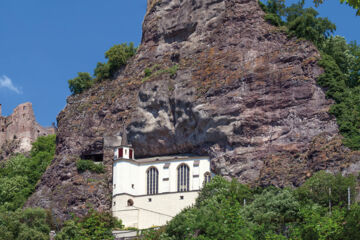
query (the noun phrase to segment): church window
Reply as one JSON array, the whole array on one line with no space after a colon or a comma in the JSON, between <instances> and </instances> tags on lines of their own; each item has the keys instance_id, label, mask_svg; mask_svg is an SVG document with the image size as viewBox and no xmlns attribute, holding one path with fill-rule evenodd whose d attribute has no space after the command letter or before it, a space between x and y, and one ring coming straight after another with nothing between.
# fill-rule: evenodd
<instances>
[{"instance_id":1,"label":"church window","mask_svg":"<svg viewBox=\"0 0 360 240\"><path fill-rule=\"evenodd\" d=\"M204 185L210 182L211 180L211 174L208 172L207 171L204 175Z\"/></svg>"},{"instance_id":2,"label":"church window","mask_svg":"<svg viewBox=\"0 0 360 240\"><path fill-rule=\"evenodd\" d=\"M159 174L157 169L154 167L152 167L147 170L147 194L150 195L157 194L158 192L158 178Z\"/></svg>"},{"instance_id":3,"label":"church window","mask_svg":"<svg viewBox=\"0 0 360 240\"><path fill-rule=\"evenodd\" d=\"M189 171L190 173L189 168L186 164L183 164L178 167L178 192L184 192L189 191Z\"/></svg>"}]
</instances>

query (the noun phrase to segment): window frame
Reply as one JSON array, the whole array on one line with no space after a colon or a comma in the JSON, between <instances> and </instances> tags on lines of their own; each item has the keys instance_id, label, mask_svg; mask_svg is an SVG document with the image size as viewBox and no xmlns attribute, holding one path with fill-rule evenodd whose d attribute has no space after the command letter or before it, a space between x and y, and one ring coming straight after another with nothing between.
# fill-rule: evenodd
<instances>
[{"instance_id":1,"label":"window frame","mask_svg":"<svg viewBox=\"0 0 360 240\"><path fill-rule=\"evenodd\" d=\"M148 168L146 172L146 189L147 195L155 195L159 193L159 173L158 169L154 166L152 166Z\"/></svg>"},{"instance_id":2,"label":"window frame","mask_svg":"<svg viewBox=\"0 0 360 240\"><path fill-rule=\"evenodd\" d=\"M190 190L190 168L187 164L183 163L181 163L177 168L177 192L189 192Z\"/></svg>"}]
</instances>

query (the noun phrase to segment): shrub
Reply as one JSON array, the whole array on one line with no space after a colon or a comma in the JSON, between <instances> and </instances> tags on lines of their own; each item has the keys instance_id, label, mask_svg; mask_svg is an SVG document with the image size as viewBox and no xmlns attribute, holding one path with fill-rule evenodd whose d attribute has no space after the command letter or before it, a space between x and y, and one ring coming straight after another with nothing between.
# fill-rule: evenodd
<instances>
[{"instance_id":1,"label":"shrub","mask_svg":"<svg viewBox=\"0 0 360 240\"><path fill-rule=\"evenodd\" d=\"M105 54L105 58L108 59L108 63L98 63L96 68L94 72L95 78L96 76L96 81L100 82L104 80L113 78L117 71L118 71L127 64L128 60L136 54L137 48L135 48L133 43L128 44L124 43L123 44L115 45L108 50Z\"/></svg>"},{"instance_id":2,"label":"shrub","mask_svg":"<svg viewBox=\"0 0 360 240\"><path fill-rule=\"evenodd\" d=\"M97 164L90 160L86 160L80 159L81 160L77 160L76 164L78 172L83 172L87 170L91 171L92 172L100 174L105 172L105 169L103 164Z\"/></svg>"},{"instance_id":3,"label":"shrub","mask_svg":"<svg viewBox=\"0 0 360 240\"><path fill-rule=\"evenodd\" d=\"M82 93L83 92L88 89L92 86L94 81L93 80L89 73L83 72L79 72L77 77L68 81L69 87L70 90L73 95Z\"/></svg>"},{"instance_id":4,"label":"shrub","mask_svg":"<svg viewBox=\"0 0 360 240\"><path fill-rule=\"evenodd\" d=\"M300 187L296 191L297 195L301 202L308 203L315 203L320 205L324 207L327 207L329 203L329 200L331 200L333 206L339 206L344 207L347 203L348 187L350 187L352 193L352 202L354 201L355 197L356 178L353 176L344 177L340 174L335 175L321 171L316 173L309 179ZM331 197L329 194L329 188L331 188Z\"/></svg>"},{"instance_id":5,"label":"shrub","mask_svg":"<svg viewBox=\"0 0 360 240\"><path fill-rule=\"evenodd\" d=\"M55 135L48 135L50 136L40 137L33 143L31 152L28 158L20 154L13 157L6 161L0 169L0 209L9 210L15 210L19 208L23 205L27 198L35 190L35 186L45 171L47 167L51 162L55 153Z\"/></svg>"},{"instance_id":6,"label":"shrub","mask_svg":"<svg viewBox=\"0 0 360 240\"><path fill-rule=\"evenodd\" d=\"M14 212L0 212L0 229L1 233L0 236L0 240L16 240L20 239L29 240L49 240L49 235L50 229L46 220L46 212L39 208L33 209L29 208L24 210L18 210Z\"/></svg>"},{"instance_id":7,"label":"shrub","mask_svg":"<svg viewBox=\"0 0 360 240\"><path fill-rule=\"evenodd\" d=\"M66 240L70 239L75 240L89 240L102 239L107 240L114 239L112 233L112 229L117 228L122 229L123 227L122 222L112 217L110 213L97 212L91 209L86 216L82 218L73 217L73 219L65 222L64 226L60 232L56 235L55 240Z\"/></svg>"}]
</instances>

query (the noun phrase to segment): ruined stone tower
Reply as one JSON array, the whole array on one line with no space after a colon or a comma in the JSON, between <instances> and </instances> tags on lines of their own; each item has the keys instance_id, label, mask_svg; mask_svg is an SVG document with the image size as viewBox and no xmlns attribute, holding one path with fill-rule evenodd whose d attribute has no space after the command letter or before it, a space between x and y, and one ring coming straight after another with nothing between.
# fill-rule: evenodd
<instances>
[{"instance_id":1,"label":"ruined stone tower","mask_svg":"<svg viewBox=\"0 0 360 240\"><path fill-rule=\"evenodd\" d=\"M14 110L12 114L6 117L1 115L1 103L0 106L0 148L3 148L5 144L15 143L16 141L14 152L27 152L31 150L31 144L35 141L37 137L56 133L54 127L45 128L39 125L36 121L32 106L33 105L29 102L18 105Z\"/></svg>"}]
</instances>

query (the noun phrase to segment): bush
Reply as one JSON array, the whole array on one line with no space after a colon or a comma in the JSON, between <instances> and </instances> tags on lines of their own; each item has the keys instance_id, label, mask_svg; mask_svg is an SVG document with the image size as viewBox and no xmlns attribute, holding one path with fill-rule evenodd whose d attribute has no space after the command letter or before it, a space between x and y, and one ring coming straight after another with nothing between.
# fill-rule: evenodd
<instances>
[{"instance_id":1,"label":"bush","mask_svg":"<svg viewBox=\"0 0 360 240\"><path fill-rule=\"evenodd\" d=\"M83 72L79 72L77 77L73 79L68 80L69 88L71 92L73 95L82 93L83 92L88 89L92 86L94 81L93 80L89 73Z\"/></svg>"},{"instance_id":2,"label":"bush","mask_svg":"<svg viewBox=\"0 0 360 240\"><path fill-rule=\"evenodd\" d=\"M122 222L112 217L110 213L103 213L92 210L82 219L73 217L73 219L65 222L64 226L60 232L56 235L55 240L67 240L71 239L74 240L93 240L102 239L107 240L114 239L112 233L112 229L116 228L121 229L123 228Z\"/></svg>"},{"instance_id":3,"label":"bush","mask_svg":"<svg viewBox=\"0 0 360 240\"><path fill-rule=\"evenodd\" d=\"M307 203L315 203L320 205L324 207L327 207L329 203L329 200L331 200L333 206L338 206L342 207L346 206L347 202L348 191L348 187L350 187L352 195L352 203L355 199L355 188L357 183L355 177L353 176L344 177L340 174L335 175L321 171L313 175L310 179L309 179L300 187L296 191L297 196L302 202ZM331 188L331 196L329 196L329 188Z\"/></svg>"},{"instance_id":4,"label":"bush","mask_svg":"<svg viewBox=\"0 0 360 240\"><path fill-rule=\"evenodd\" d=\"M50 136L40 137L33 143L29 159L28 158L20 154L13 157L6 161L0 169L0 209L7 210L15 210L21 207L34 190L37 183L54 157L55 151L55 135L48 135Z\"/></svg>"},{"instance_id":5,"label":"bush","mask_svg":"<svg viewBox=\"0 0 360 240\"><path fill-rule=\"evenodd\" d=\"M289 189L284 189L268 188L270 189L265 189L262 193L254 196L255 200L250 204L244 207L241 211L246 220L255 223L260 226L264 226L260 235L264 236L268 234L272 235L272 233L285 234L286 225L294 222L298 219L299 213L300 204L293 193L293 191Z\"/></svg>"},{"instance_id":6,"label":"bush","mask_svg":"<svg viewBox=\"0 0 360 240\"><path fill-rule=\"evenodd\" d=\"M115 45L108 50L105 54L105 58L108 59L108 63L98 63L94 73L97 82L100 82L104 80L113 78L117 71L118 71L127 64L128 60L136 54L137 48L135 48L133 43L128 44L124 43L123 44Z\"/></svg>"},{"instance_id":7,"label":"bush","mask_svg":"<svg viewBox=\"0 0 360 240\"><path fill-rule=\"evenodd\" d=\"M100 174L100 173L104 173L105 171L104 165L100 163L101 164L97 164L90 160L83 160L81 159L76 162L77 169L79 172L83 172L87 170L91 171L92 172Z\"/></svg>"},{"instance_id":8,"label":"bush","mask_svg":"<svg viewBox=\"0 0 360 240\"><path fill-rule=\"evenodd\" d=\"M49 240L49 235L50 229L46 220L46 212L39 208L33 209L29 208L24 210L18 210L14 212L0 212L0 240Z\"/></svg>"},{"instance_id":9,"label":"bush","mask_svg":"<svg viewBox=\"0 0 360 240\"><path fill-rule=\"evenodd\" d=\"M351 240L359 238L360 234L360 207L359 203L357 203L352 206L350 211L348 211L345 217L345 221L344 232L347 233L343 236L345 240Z\"/></svg>"}]
</instances>

